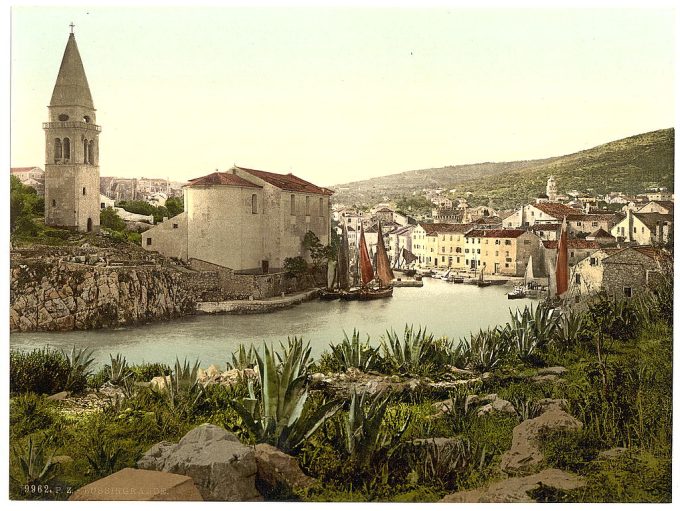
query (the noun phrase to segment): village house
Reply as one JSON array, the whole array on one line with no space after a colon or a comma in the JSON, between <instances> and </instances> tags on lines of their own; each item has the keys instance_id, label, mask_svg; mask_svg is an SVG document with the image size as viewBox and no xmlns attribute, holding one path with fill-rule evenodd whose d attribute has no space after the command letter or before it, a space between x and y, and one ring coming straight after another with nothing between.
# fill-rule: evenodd
<instances>
[{"instance_id":1,"label":"village house","mask_svg":"<svg viewBox=\"0 0 680 511\"><path fill-rule=\"evenodd\" d=\"M654 200L656 201L651 201L638 209L637 212L640 213L655 213L668 214L673 215L674 211L674 202L672 201Z\"/></svg>"},{"instance_id":2,"label":"village house","mask_svg":"<svg viewBox=\"0 0 680 511\"><path fill-rule=\"evenodd\" d=\"M600 229L608 231L617 223L621 220L622 216L616 213L600 214L571 214L567 216L567 223L569 235L588 235Z\"/></svg>"},{"instance_id":3,"label":"village house","mask_svg":"<svg viewBox=\"0 0 680 511\"><path fill-rule=\"evenodd\" d=\"M472 229L465 234L465 245L464 252L467 268L474 271L484 267L487 274L495 274L515 276L524 275L529 257L533 257L535 274L540 273L535 271L538 266L535 261L538 260L540 240L534 233L520 229Z\"/></svg>"},{"instance_id":4,"label":"village house","mask_svg":"<svg viewBox=\"0 0 680 511\"><path fill-rule=\"evenodd\" d=\"M531 204L522 206L511 215L502 220L502 228L518 228L532 226L537 223L544 224L548 224L561 223L564 217L581 213L581 211L559 203L550 202Z\"/></svg>"},{"instance_id":5,"label":"village house","mask_svg":"<svg viewBox=\"0 0 680 511\"><path fill-rule=\"evenodd\" d=\"M596 242L602 246L604 246L616 244L616 238L606 231L601 228L600 229L589 235L584 239Z\"/></svg>"},{"instance_id":6,"label":"village house","mask_svg":"<svg viewBox=\"0 0 680 511\"><path fill-rule=\"evenodd\" d=\"M34 188L39 196L44 196L44 186L45 178L43 169L39 167L14 167L10 169L10 174L18 178L21 183L27 186Z\"/></svg>"},{"instance_id":7,"label":"village house","mask_svg":"<svg viewBox=\"0 0 680 511\"><path fill-rule=\"evenodd\" d=\"M457 270L466 270L464 250L465 246L465 233L471 230L475 225L471 223L457 223L455 224L437 224L436 233L437 239L437 258L439 267L451 268Z\"/></svg>"},{"instance_id":8,"label":"village house","mask_svg":"<svg viewBox=\"0 0 680 511\"><path fill-rule=\"evenodd\" d=\"M315 185L291 174L279 174L236 166L225 172L217 172L191 180L184 188L184 212L143 233L142 245L145 249L189 261L194 259L241 272L266 273L271 269L281 269L286 258L306 255L302 242L307 231L313 231L324 245L330 243L330 198L332 191Z\"/></svg>"},{"instance_id":9,"label":"village house","mask_svg":"<svg viewBox=\"0 0 680 511\"><path fill-rule=\"evenodd\" d=\"M402 256L404 248L408 253L413 253L412 246L412 234L415 227L412 225L398 226L389 233L389 244L390 248L388 252L389 257L394 266L401 267L408 265Z\"/></svg>"},{"instance_id":10,"label":"village house","mask_svg":"<svg viewBox=\"0 0 680 511\"><path fill-rule=\"evenodd\" d=\"M591 241L577 238L569 238L567 242L568 260L568 266L573 266L582 259L588 257L593 253L601 248L600 244L595 241ZM559 241L541 241L541 253L540 258L543 271L547 274L549 270L549 261L555 262L556 258Z\"/></svg>"},{"instance_id":11,"label":"village house","mask_svg":"<svg viewBox=\"0 0 680 511\"><path fill-rule=\"evenodd\" d=\"M673 236L673 214L651 213L644 213L634 212L629 209L624 218L610 228L610 233L616 237L617 241L626 242L632 242L641 245L654 245L667 243Z\"/></svg>"},{"instance_id":12,"label":"village house","mask_svg":"<svg viewBox=\"0 0 680 511\"><path fill-rule=\"evenodd\" d=\"M100 209L103 210L107 208L108 207L114 208L115 204L115 201L111 198L105 195L100 193L99 198L100 196Z\"/></svg>"},{"instance_id":13,"label":"village house","mask_svg":"<svg viewBox=\"0 0 680 511\"><path fill-rule=\"evenodd\" d=\"M659 279L670 272L670 258L657 249L647 246L637 246L622 249L618 248L601 249L580 261L573 268L569 291L570 295L588 295L603 291L611 295L629 298L633 298L656 284Z\"/></svg>"},{"instance_id":14,"label":"village house","mask_svg":"<svg viewBox=\"0 0 680 511\"><path fill-rule=\"evenodd\" d=\"M556 223L554 224L535 224L528 229L535 233L542 240L551 240L553 241L558 239L560 234L561 228L561 224Z\"/></svg>"},{"instance_id":15,"label":"village house","mask_svg":"<svg viewBox=\"0 0 680 511\"><path fill-rule=\"evenodd\" d=\"M673 192L668 190L664 187L656 189L645 193L646 197L649 201L673 201Z\"/></svg>"}]
</instances>

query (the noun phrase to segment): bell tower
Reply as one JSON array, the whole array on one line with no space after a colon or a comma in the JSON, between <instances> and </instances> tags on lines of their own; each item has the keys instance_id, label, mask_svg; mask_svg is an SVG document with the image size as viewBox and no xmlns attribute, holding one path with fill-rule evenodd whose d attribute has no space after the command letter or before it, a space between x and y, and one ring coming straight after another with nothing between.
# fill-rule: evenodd
<instances>
[{"instance_id":1,"label":"bell tower","mask_svg":"<svg viewBox=\"0 0 680 511\"><path fill-rule=\"evenodd\" d=\"M46 134L45 169L45 224L84 232L99 231L99 153L98 140L101 129L96 123L96 112L71 23L71 29L49 106L49 121L42 124Z\"/></svg>"}]
</instances>

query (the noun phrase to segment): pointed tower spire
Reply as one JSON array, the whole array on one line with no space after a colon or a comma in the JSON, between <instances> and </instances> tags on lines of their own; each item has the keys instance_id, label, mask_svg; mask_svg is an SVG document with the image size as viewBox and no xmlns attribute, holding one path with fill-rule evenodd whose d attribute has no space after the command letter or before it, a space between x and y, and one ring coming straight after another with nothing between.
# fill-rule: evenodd
<instances>
[{"instance_id":1,"label":"pointed tower spire","mask_svg":"<svg viewBox=\"0 0 680 511\"><path fill-rule=\"evenodd\" d=\"M50 106L77 106L94 109L93 102L84 68L73 32L71 32L66 46L57 78L50 103Z\"/></svg>"}]
</instances>

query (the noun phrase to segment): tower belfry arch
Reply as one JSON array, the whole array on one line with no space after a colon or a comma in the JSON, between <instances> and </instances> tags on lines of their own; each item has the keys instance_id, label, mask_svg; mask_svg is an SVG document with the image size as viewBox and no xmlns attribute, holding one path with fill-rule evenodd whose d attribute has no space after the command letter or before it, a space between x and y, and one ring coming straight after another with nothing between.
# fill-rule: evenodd
<instances>
[{"instance_id":1,"label":"tower belfry arch","mask_svg":"<svg viewBox=\"0 0 680 511\"><path fill-rule=\"evenodd\" d=\"M42 125L46 135L45 156L45 224L86 232L99 230L99 135L102 129L96 123L96 113L89 86L73 31L75 26L71 21L70 32L48 109L50 119Z\"/></svg>"}]
</instances>

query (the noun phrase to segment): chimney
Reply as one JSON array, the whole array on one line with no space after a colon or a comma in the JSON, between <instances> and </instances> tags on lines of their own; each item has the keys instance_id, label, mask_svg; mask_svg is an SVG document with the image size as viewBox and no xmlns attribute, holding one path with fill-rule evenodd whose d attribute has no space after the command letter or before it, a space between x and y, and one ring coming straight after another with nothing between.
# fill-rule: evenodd
<instances>
[{"instance_id":1,"label":"chimney","mask_svg":"<svg viewBox=\"0 0 680 511\"><path fill-rule=\"evenodd\" d=\"M628 241L633 242L633 226L634 222L633 218L632 211L630 208L627 212L628 226L628 234L627 232Z\"/></svg>"}]
</instances>

